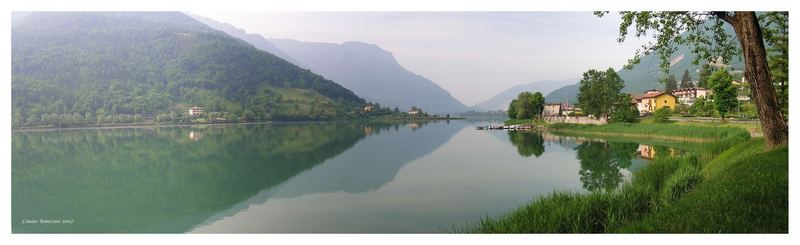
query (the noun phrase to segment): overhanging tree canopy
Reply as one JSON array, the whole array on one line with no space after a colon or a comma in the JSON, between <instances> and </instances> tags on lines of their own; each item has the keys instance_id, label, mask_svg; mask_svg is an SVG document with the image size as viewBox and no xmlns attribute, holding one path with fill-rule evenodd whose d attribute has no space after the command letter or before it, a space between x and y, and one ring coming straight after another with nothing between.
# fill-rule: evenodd
<instances>
[{"instance_id":1,"label":"overhanging tree canopy","mask_svg":"<svg viewBox=\"0 0 800 245\"><path fill-rule=\"evenodd\" d=\"M652 52L657 52L660 57L661 68L668 73L670 56L676 51L678 45L687 44L693 47L692 51L698 55L693 63L698 64L700 60L711 61L720 58L727 64L735 54L742 53L745 61L745 77L750 83L754 102L759 113L759 117L768 148L788 143L788 127L781 111L771 79L761 27L755 12L749 11L730 12L718 11L683 11L679 12L623 11L620 13L622 20L619 30L620 34L618 41L623 42L628 34L628 29L633 26L636 37L652 35L656 41L643 45L625 67L629 68L638 63L641 57ZM736 40L724 30L724 24L730 24L736 34ZM601 17L608 12L594 12ZM737 38L739 46L735 45Z\"/></svg>"}]
</instances>

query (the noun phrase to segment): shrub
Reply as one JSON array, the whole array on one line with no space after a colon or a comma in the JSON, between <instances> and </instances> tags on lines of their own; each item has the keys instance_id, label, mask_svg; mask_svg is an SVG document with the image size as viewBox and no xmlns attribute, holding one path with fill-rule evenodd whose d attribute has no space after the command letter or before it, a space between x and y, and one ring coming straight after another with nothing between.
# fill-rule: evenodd
<instances>
[{"instance_id":1,"label":"shrub","mask_svg":"<svg viewBox=\"0 0 800 245\"><path fill-rule=\"evenodd\" d=\"M626 122L633 123L638 122L639 118L639 113L638 109L634 106L627 106L629 107L625 107L613 110L611 114L610 122Z\"/></svg>"},{"instance_id":2,"label":"shrub","mask_svg":"<svg viewBox=\"0 0 800 245\"><path fill-rule=\"evenodd\" d=\"M693 105L689 108L689 114L693 116L697 116L706 117L714 115L715 111L713 102L709 100L705 97L701 97L696 100L695 101Z\"/></svg>"},{"instance_id":3,"label":"shrub","mask_svg":"<svg viewBox=\"0 0 800 245\"><path fill-rule=\"evenodd\" d=\"M662 123L669 122L668 118L671 114L671 110L667 107L663 107L653 112L652 117L654 122L658 123Z\"/></svg>"},{"instance_id":4,"label":"shrub","mask_svg":"<svg viewBox=\"0 0 800 245\"><path fill-rule=\"evenodd\" d=\"M677 104L674 112L679 115L684 117L691 116L690 109L690 107L684 104Z\"/></svg>"}]
</instances>

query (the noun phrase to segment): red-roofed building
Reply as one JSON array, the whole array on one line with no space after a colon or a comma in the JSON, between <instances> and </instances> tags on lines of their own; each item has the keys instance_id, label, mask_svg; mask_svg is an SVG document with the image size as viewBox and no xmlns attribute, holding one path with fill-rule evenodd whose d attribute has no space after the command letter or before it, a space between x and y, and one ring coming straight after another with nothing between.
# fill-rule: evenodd
<instances>
[{"instance_id":1,"label":"red-roofed building","mask_svg":"<svg viewBox=\"0 0 800 245\"><path fill-rule=\"evenodd\" d=\"M655 90L648 90L643 94L631 95L631 103L636 103L637 108L641 115L645 115L649 114L658 109L666 107L671 109L675 109L677 98L672 94L659 91Z\"/></svg>"}]
</instances>

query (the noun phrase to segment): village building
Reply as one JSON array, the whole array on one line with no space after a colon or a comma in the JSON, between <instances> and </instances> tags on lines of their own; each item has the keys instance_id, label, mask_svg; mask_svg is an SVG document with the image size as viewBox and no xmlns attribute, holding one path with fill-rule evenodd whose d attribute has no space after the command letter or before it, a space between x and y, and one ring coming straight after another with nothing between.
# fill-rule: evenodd
<instances>
[{"instance_id":1,"label":"village building","mask_svg":"<svg viewBox=\"0 0 800 245\"><path fill-rule=\"evenodd\" d=\"M673 95L678 99L678 103L690 106L693 105L694 101L702 97L709 98L707 97L711 94L711 90L706 88L692 87L694 88L683 88L677 89L672 91L672 95Z\"/></svg>"},{"instance_id":2,"label":"village building","mask_svg":"<svg viewBox=\"0 0 800 245\"><path fill-rule=\"evenodd\" d=\"M544 107L542 114L543 117L556 117L561 116L561 104L545 104Z\"/></svg>"},{"instance_id":3,"label":"village building","mask_svg":"<svg viewBox=\"0 0 800 245\"><path fill-rule=\"evenodd\" d=\"M636 95L632 95L631 103L636 103L636 106L640 113L640 115L647 115L653 112L658 109L666 107L666 108L675 109L677 101L677 99L674 95L656 90L647 90L644 94Z\"/></svg>"},{"instance_id":4,"label":"village building","mask_svg":"<svg viewBox=\"0 0 800 245\"><path fill-rule=\"evenodd\" d=\"M645 95L650 94L657 94L662 93L662 91L654 89L650 89L644 92Z\"/></svg>"},{"instance_id":5,"label":"village building","mask_svg":"<svg viewBox=\"0 0 800 245\"><path fill-rule=\"evenodd\" d=\"M203 108L195 106L190 108L189 109L189 115L194 116L203 114Z\"/></svg>"},{"instance_id":6,"label":"village building","mask_svg":"<svg viewBox=\"0 0 800 245\"><path fill-rule=\"evenodd\" d=\"M363 108L364 112L369 113L373 110L374 107L371 105L367 105L369 106L366 106Z\"/></svg>"},{"instance_id":7,"label":"village building","mask_svg":"<svg viewBox=\"0 0 800 245\"><path fill-rule=\"evenodd\" d=\"M554 117L567 116L571 113L579 109L574 106L575 105L564 103L547 103L549 104L544 104L544 108L542 112L542 117Z\"/></svg>"},{"instance_id":8,"label":"village building","mask_svg":"<svg viewBox=\"0 0 800 245\"><path fill-rule=\"evenodd\" d=\"M412 115L416 115L420 113L420 110L416 109L412 109L408 111L407 114Z\"/></svg>"},{"instance_id":9,"label":"village building","mask_svg":"<svg viewBox=\"0 0 800 245\"><path fill-rule=\"evenodd\" d=\"M643 115L645 110L648 109L644 106L647 104L642 103L642 100L645 95L646 94L631 94L631 101L630 103L635 105L637 109L640 113L640 115Z\"/></svg>"},{"instance_id":10,"label":"village building","mask_svg":"<svg viewBox=\"0 0 800 245\"><path fill-rule=\"evenodd\" d=\"M571 113L575 112L580 111L580 108L575 107L574 105L570 104L563 103L562 105L561 103L561 115L564 116L569 116L570 114Z\"/></svg>"},{"instance_id":11,"label":"village building","mask_svg":"<svg viewBox=\"0 0 800 245\"><path fill-rule=\"evenodd\" d=\"M743 86L748 86L747 83L746 79L743 76L741 83L740 81L732 80L732 85L736 87L738 92L737 95L737 100L742 101L749 101L750 99L750 97L744 94L743 91Z\"/></svg>"}]
</instances>

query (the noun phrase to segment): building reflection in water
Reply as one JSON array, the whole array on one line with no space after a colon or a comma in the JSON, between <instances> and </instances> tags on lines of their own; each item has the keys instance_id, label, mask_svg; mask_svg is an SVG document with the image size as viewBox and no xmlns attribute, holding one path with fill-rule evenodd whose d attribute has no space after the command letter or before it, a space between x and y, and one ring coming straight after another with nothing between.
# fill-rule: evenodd
<instances>
[{"instance_id":1,"label":"building reflection in water","mask_svg":"<svg viewBox=\"0 0 800 245\"><path fill-rule=\"evenodd\" d=\"M639 144L637 151L641 158L651 160L655 159L657 151L662 153L662 154L666 153L668 156L672 157L676 156L679 152L680 151L675 148L667 147L656 147L651 145Z\"/></svg>"},{"instance_id":2,"label":"building reflection in water","mask_svg":"<svg viewBox=\"0 0 800 245\"><path fill-rule=\"evenodd\" d=\"M655 158L655 150L652 146L648 145L640 144L637 150L642 158L649 159L651 160Z\"/></svg>"},{"instance_id":3,"label":"building reflection in water","mask_svg":"<svg viewBox=\"0 0 800 245\"><path fill-rule=\"evenodd\" d=\"M189 139L194 140L192 141L197 141L203 138L202 133L193 131L190 131L189 134Z\"/></svg>"}]
</instances>

